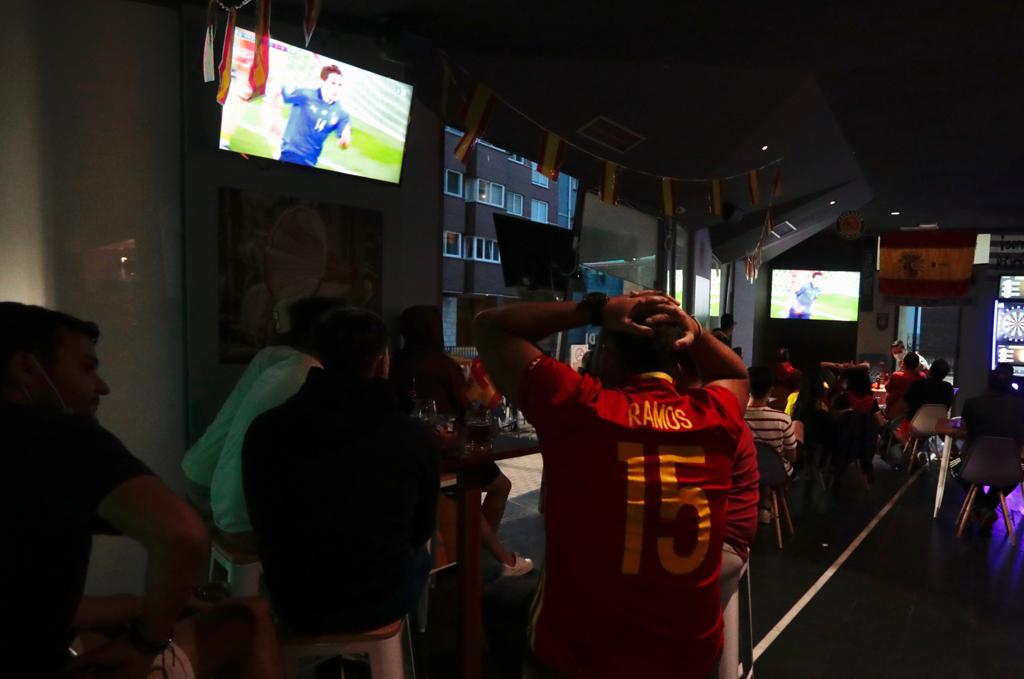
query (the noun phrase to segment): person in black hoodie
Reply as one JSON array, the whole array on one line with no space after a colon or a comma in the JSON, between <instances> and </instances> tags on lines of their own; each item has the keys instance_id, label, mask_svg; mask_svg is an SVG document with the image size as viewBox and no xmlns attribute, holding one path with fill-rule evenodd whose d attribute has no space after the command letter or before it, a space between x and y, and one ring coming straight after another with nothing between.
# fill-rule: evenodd
<instances>
[{"instance_id":1,"label":"person in black hoodie","mask_svg":"<svg viewBox=\"0 0 1024 679\"><path fill-rule=\"evenodd\" d=\"M439 485L439 449L428 428L401 411L394 387L387 381L389 363L387 326L376 314L347 306L328 312L313 329L314 349L324 368L312 368L302 389L284 404L261 415L250 425L243 449L243 483L252 525L259 538L259 549L271 602L280 618L293 629L310 634L365 631L378 628L404 616L413 608L429 572L430 560L424 545L433 532Z\"/></svg>"}]
</instances>

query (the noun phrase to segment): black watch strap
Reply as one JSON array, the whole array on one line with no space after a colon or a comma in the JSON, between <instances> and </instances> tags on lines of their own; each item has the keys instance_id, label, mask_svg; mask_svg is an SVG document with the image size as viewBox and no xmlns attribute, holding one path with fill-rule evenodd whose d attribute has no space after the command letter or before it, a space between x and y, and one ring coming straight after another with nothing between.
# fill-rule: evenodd
<instances>
[{"instance_id":1,"label":"black watch strap","mask_svg":"<svg viewBox=\"0 0 1024 679\"><path fill-rule=\"evenodd\" d=\"M583 299L577 306L586 312L588 319L588 324L594 326L601 326L603 323L603 311L609 299L605 293L599 292L594 292L586 294Z\"/></svg>"},{"instance_id":2,"label":"black watch strap","mask_svg":"<svg viewBox=\"0 0 1024 679\"><path fill-rule=\"evenodd\" d=\"M137 622L130 625L127 637L127 641L137 650L142 654L148 656L155 656L166 650L170 645L172 640L169 638L162 641L155 641L146 637L141 633Z\"/></svg>"}]
</instances>

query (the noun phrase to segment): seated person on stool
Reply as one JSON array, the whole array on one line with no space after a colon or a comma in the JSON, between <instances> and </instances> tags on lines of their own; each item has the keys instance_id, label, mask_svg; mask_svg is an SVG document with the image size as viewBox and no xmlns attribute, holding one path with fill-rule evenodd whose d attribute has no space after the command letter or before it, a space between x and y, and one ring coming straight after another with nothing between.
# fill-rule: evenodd
<instances>
[{"instance_id":1,"label":"seated person on stool","mask_svg":"<svg viewBox=\"0 0 1024 679\"><path fill-rule=\"evenodd\" d=\"M545 670L569 677L669 676L704 679L714 668L722 646L719 576L734 458L744 431L742 415L747 399L747 368L729 347L707 333L671 299L649 291L632 296L589 295L581 302L520 303L483 311L474 320L474 335L484 364L498 387L537 428L550 490L545 516L547 555L541 586L534 601L529 637L533 657ZM603 326L590 375L581 376L570 367L545 356L534 343L554 333L589 324ZM677 349L687 347L702 370L706 386L679 392L676 387Z\"/></svg>"},{"instance_id":2,"label":"seated person on stool","mask_svg":"<svg viewBox=\"0 0 1024 679\"><path fill-rule=\"evenodd\" d=\"M964 450L969 458L972 444L978 437L985 436L1008 438L1015 440L1019 445L1024 445L1024 401L1014 396L1012 386L1012 370L1007 370L1008 366L1000 366L989 373L987 390L983 394L967 400L962 411L962 426L966 429L967 439ZM974 504L975 518L979 519L983 529L989 529L997 519L995 510L999 503L998 492L1008 493L1012 488L989 488L988 492L979 492ZM966 466L966 460L957 467L961 470Z\"/></svg>"},{"instance_id":3,"label":"seated person on stool","mask_svg":"<svg viewBox=\"0 0 1024 679\"><path fill-rule=\"evenodd\" d=\"M94 348L100 333L95 324L40 307L0 302L0 428L4 433L6 523L3 534L13 538L5 611L13 624L5 634L5 663L29 669L32 677L84 676L150 676L150 670L167 677L208 676L226 669L249 679L281 677L283 671L268 608L260 600L237 600L217 605L200 605L190 596L207 551L207 534L201 519L128 451L120 440L95 421L100 398L111 391L97 372L99 362ZM94 533L122 534L142 544L147 553L145 595L95 596L83 595ZM84 652L73 660L67 648L77 634ZM189 609L204 611L181 621L179 616Z\"/></svg>"},{"instance_id":4,"label":"seated person on stool","mask_svg":"<svg viewBox=\"0 0 1024 679\"><path fill-rule=\"evenodd\" d=\"M331 634L374 630L401 618L413 610L431 567L425 543L433 534L439 489L439 447L430 428L401 411L394 387L387 379L389 363L387 326L375 313L345 306L324 314L312 332L315 352L324 368L313 368L298 393L282 405L257 417L250 427L243 448L243 481L249 512L256 535L266 583L275 611L290 629L300 634Z\"/></svg>"},{"instance_id":5,"label":"seated person on stool","mask_svg":"<svg viewBox=\"0 0 1024 679\"><path fill-rule=\"evenodd\" d=\"M394 383L406 412L412 412L412 397L432 399L435 403L439 414L449 416L464 424L467 404L466 392L467 386L461 367L444 352L442 322L440 311L437 306L422 305L406 308L401 315L399 323L404 345L397 354L390 370L390 380ZM520 576L533 570L532 560L506 549L496 534L504 514L512 483L492 461L481 468L484 481L480 528L482 545L501 563L501 576Z\"/></svg>"},{"instance_id":6,"label":"seated person on stool","mask_svg":"<svg viewBox=\"0 0 1024 679\"><path fill-rule=\"evenodd\" d=\"M919 368L920 359L916 353L910 352L905 355L900 369L892 374L885 387L887 393L886 398L886 416L891 421L899 417L904 417L906 413L905 395L912 385L926 376Z\"/></svg>"},{"instance_id":7,"label":"seated person on stool","mask_svg":"<svg viewBox=\"0 0 1024 679\"><path fill-rule=\"evenodd\" d=\"M948 362L940 358L933 362L925 379L918 380L911 385L903 397L906 409L904 418L894 435L902 443L906 443L910 435L910 424L920 407L927 404L942 404L948 408L952 406L955 393L952 385L944 381L950 370Z\"/></svg>"},{"instance_id":8,"label":"seated person on stool","mask_svg":"<svg viewBox=\"0 0 1024 679\"><path fill-rule=\"evenodd\" d=\"M214 420L204 434L186 454L182 462L191 502L201 513L211 517L220 539L250 552L256 552L256 543L249 518L242 486L241 458L243 441L250 424L260 414L283 403L296 393L305 380L310 368L320 366L310 348L312 326L323 313L342 304L338 299L311 297L294 302L287 309L289 321L287 333L279 336L280 342L262 349L253 358Z\"/></svg>"}]
</instances>

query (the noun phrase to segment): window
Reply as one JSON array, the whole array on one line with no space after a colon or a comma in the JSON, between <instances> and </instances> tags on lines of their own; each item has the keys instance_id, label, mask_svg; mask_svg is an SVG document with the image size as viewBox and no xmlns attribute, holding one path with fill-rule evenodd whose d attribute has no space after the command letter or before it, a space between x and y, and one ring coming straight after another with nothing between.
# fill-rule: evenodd
<instances>
[{"instance_id":1,"label":"window","mask_svg":"<svg viewBox=\"0 0 1024 679\"><path fill-rule=\"evenodd\" d=\"M523 216L524 200L524 196L521 194L509 192L508 197L507 210L510 214Z\"/></svg>"},{"instance_id":2,"label":"window","mask_svg":"<svg viewBox=\"0 0 1024 679\"><path fill-rule=\"evenodd\" d=\"M453 258L461 258L462 254L462 248L463 236L461 233L450 231L445 231L443 243L443 256Z\"/></svg>"},{"instance_id":3,"label":"window","mask_svg":"<svg viewBox=\"0 0 1024 679\"><path fill-rule=\"evenodd\" d=\"M445 178L444 193L451 196L463 198L463 175L457 171L445 169Z\"/></svg>"},{"instance_id":4,"label":"window","mask_svg":"<svg viewBox=\"0 0 1024 679\"><path fill-rule=\"evenodd\" d=\"M531 181L535 185L546 188L549 188L549 178L537 171L537 163L531 163L532 173Z\"/></svg>"},{"instance_id":5,"label":"window","mask_svg":"<svg viewBox=\"0 0 1024 679\"><path fill-rule=\"evenodd\" d=\"M534 221L547 223L548 219L548 203L536 199L532 199L531 204L531 213L530 218Z\"/></svg>"},{"instance_id":6,"label":"window","mask_svg":"<svg viewBox=\"0 0 1024 679\"><path fill-rule=\"evenodd\" d=\"M495 263L500 263L500 251L496 240L480 237L472 237L465 240L465 258L471 260Z\"/></svg>"},{"instance_id":7,"label":"window","mask_svg":"<svg viewBox=\"0 0 1024 679\"><path fill-rule=\"evenodd\" d=\"M472 196L472 199L485 204L501 208L505 207L505 187L500 184L481 179L475 180L475 190Z\"/></svg>"},{"instance_id":8,"label":"window","mask_svg":"<svg viewBox=\"0 0 1024 679\"><path fill-rule=\"evenodd\" d=\"M528 161L525 157L518 155L513 154L509 156L508 160L515 163L522 165L526 165Z\"/></svg>"}]
</instances>

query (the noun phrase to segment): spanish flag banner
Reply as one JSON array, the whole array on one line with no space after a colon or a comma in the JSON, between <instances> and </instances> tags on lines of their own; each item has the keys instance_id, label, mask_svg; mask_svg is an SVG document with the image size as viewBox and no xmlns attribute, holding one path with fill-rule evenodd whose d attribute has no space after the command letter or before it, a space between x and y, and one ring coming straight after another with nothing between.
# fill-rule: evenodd
<instances>
[{"instance_id":1,"label":"spanish flag banner","mask_svg":"<svg viewBox=\"0 0 1024 679\"><path fill-rule=\"evenodd\" d=\"M207 27L205 33L202 61L203 69L203 83L213 82L215 78L214 49L216 26L216 0L210 0L208 5L207 20Z\"/></svg>"},{"instance_id":2,"label":"spanish flag banner","mask_svg":"<svg viewBox=\"0 0 1024 679\"><path fill-rule=\"evenodd\" d=\"M760 194L758 170L750 170L747 174L747 179L751 202L752 205L758 205L760 201Z\"/></svg>"},{"instance_id":3,"label":"spanish flag banner","mask_svg":"<svg viewBox=\"0 0 1024 679\"><path fill-rule=\"evenodd\" d=\"M228 14L228 19L225 31L222 50L221 59L219 66L219 85L216 97L217 102L222 105L225 103L231 84L231 72L233 47L235 26L237 18L237 10L231 9Z\"/></svg>"},{"instance_id":4,"label":"spanish flag banner","mask_svg":"<svg viewBox=\"0 0 1024 679\"><path fill-rule=\"evenodd\" d=\"M464 134L455 148L454 156L461 162L466 163L470 153L486 127L492 112L494 96L492 91L487 86L477 83L474 87L464 114Z\"/></svg>"},{"instance_id":5,"label":"spanish flag banner","mask_svg":"<svg viewBox=\"0 0 1024 679\"><path fill-rule=\"evenodd\" d=\"M545 131L540 157L537 168L538 173L548 177L552 180L557 180L559 175L559 169L564 160L566 145L564 141L558 136L548 131Z\"/></svg>"},{"instance_id":6,"label":"spanish flag banner","mask_svg":"<svg viewBox=\"0 0 1024 679\"><path fill-rule=\"evenodd\" d=\"M773 185L772 197L775 198L780 197L782 189L781 168L778 168L776 172Z\"/></svg>"},{"instance_id":7,"label":"spanish flag banner","mask_svg":"<svg viewBox=\"0 0 1024 679\"><path fill-rule=\"evenodd\" d=\"M249 75L249 81L252 93L250 97L254 98L264 95L269 73L270 61L270 22L271 0L257 0L257 24L255 34L255 44L253 60Z\"/></svg>"},{"instance_id":8,"label":"spanish flag banner","mask_svg":"<svg viewBox=\"0 0 1024 679\"><path fill-rule=\"evenodd\" d=\"M303 25L305 41L305 46L308 48L310 41L317 24L322 5L322 0L305 0L305 11Z\"/></svg>"},{"instance_id":9,"label":"spanish flag banner","mask_svg":"<svg viewBox=\"0 0 1024 679\"><path fill-rule=\"evenodd\" d=\"M709 213L716 216L721 216L723 213L721 186L721 180L717 179L709 180Z\"/></svg>"},{"instance_id":10,"label":"spanish flag banner","mask_svg":"<svg viewBox=\"0 0 1024 679\"><path fill-rule=\"evenodd\" d=\"M675 211L675 205L672 178L667 177L661 177L661 202L663 216L672 217Z\"/></svg>"},{"instance_id":11,"label":"spanish flag banner","mask_svg":"<svg viewBox=\"0 0 1024 679\"><path fill-rule=\"evenodd\" d=\"M961 297L969 292L972 274L976 237L976 233L959 231L927 231L912 233L904 232L888 233L881 235L880 252L879 287L881 293L894 296L938 299Z\"/></svg>"},{"instance_id":12,"label":"spanish flag banner","mask_svg":"<svg viewBox=\"0 0 1024 679\"><path fill-rule=\"evenodd\" d=\"M601 201L609 204L615 204L617 200L617 191L618 187L617 182L618 177L619 165L611 161L605 160L604 164L603 179L601 187L600 198Z\"/></svg>"}]
</instances>

